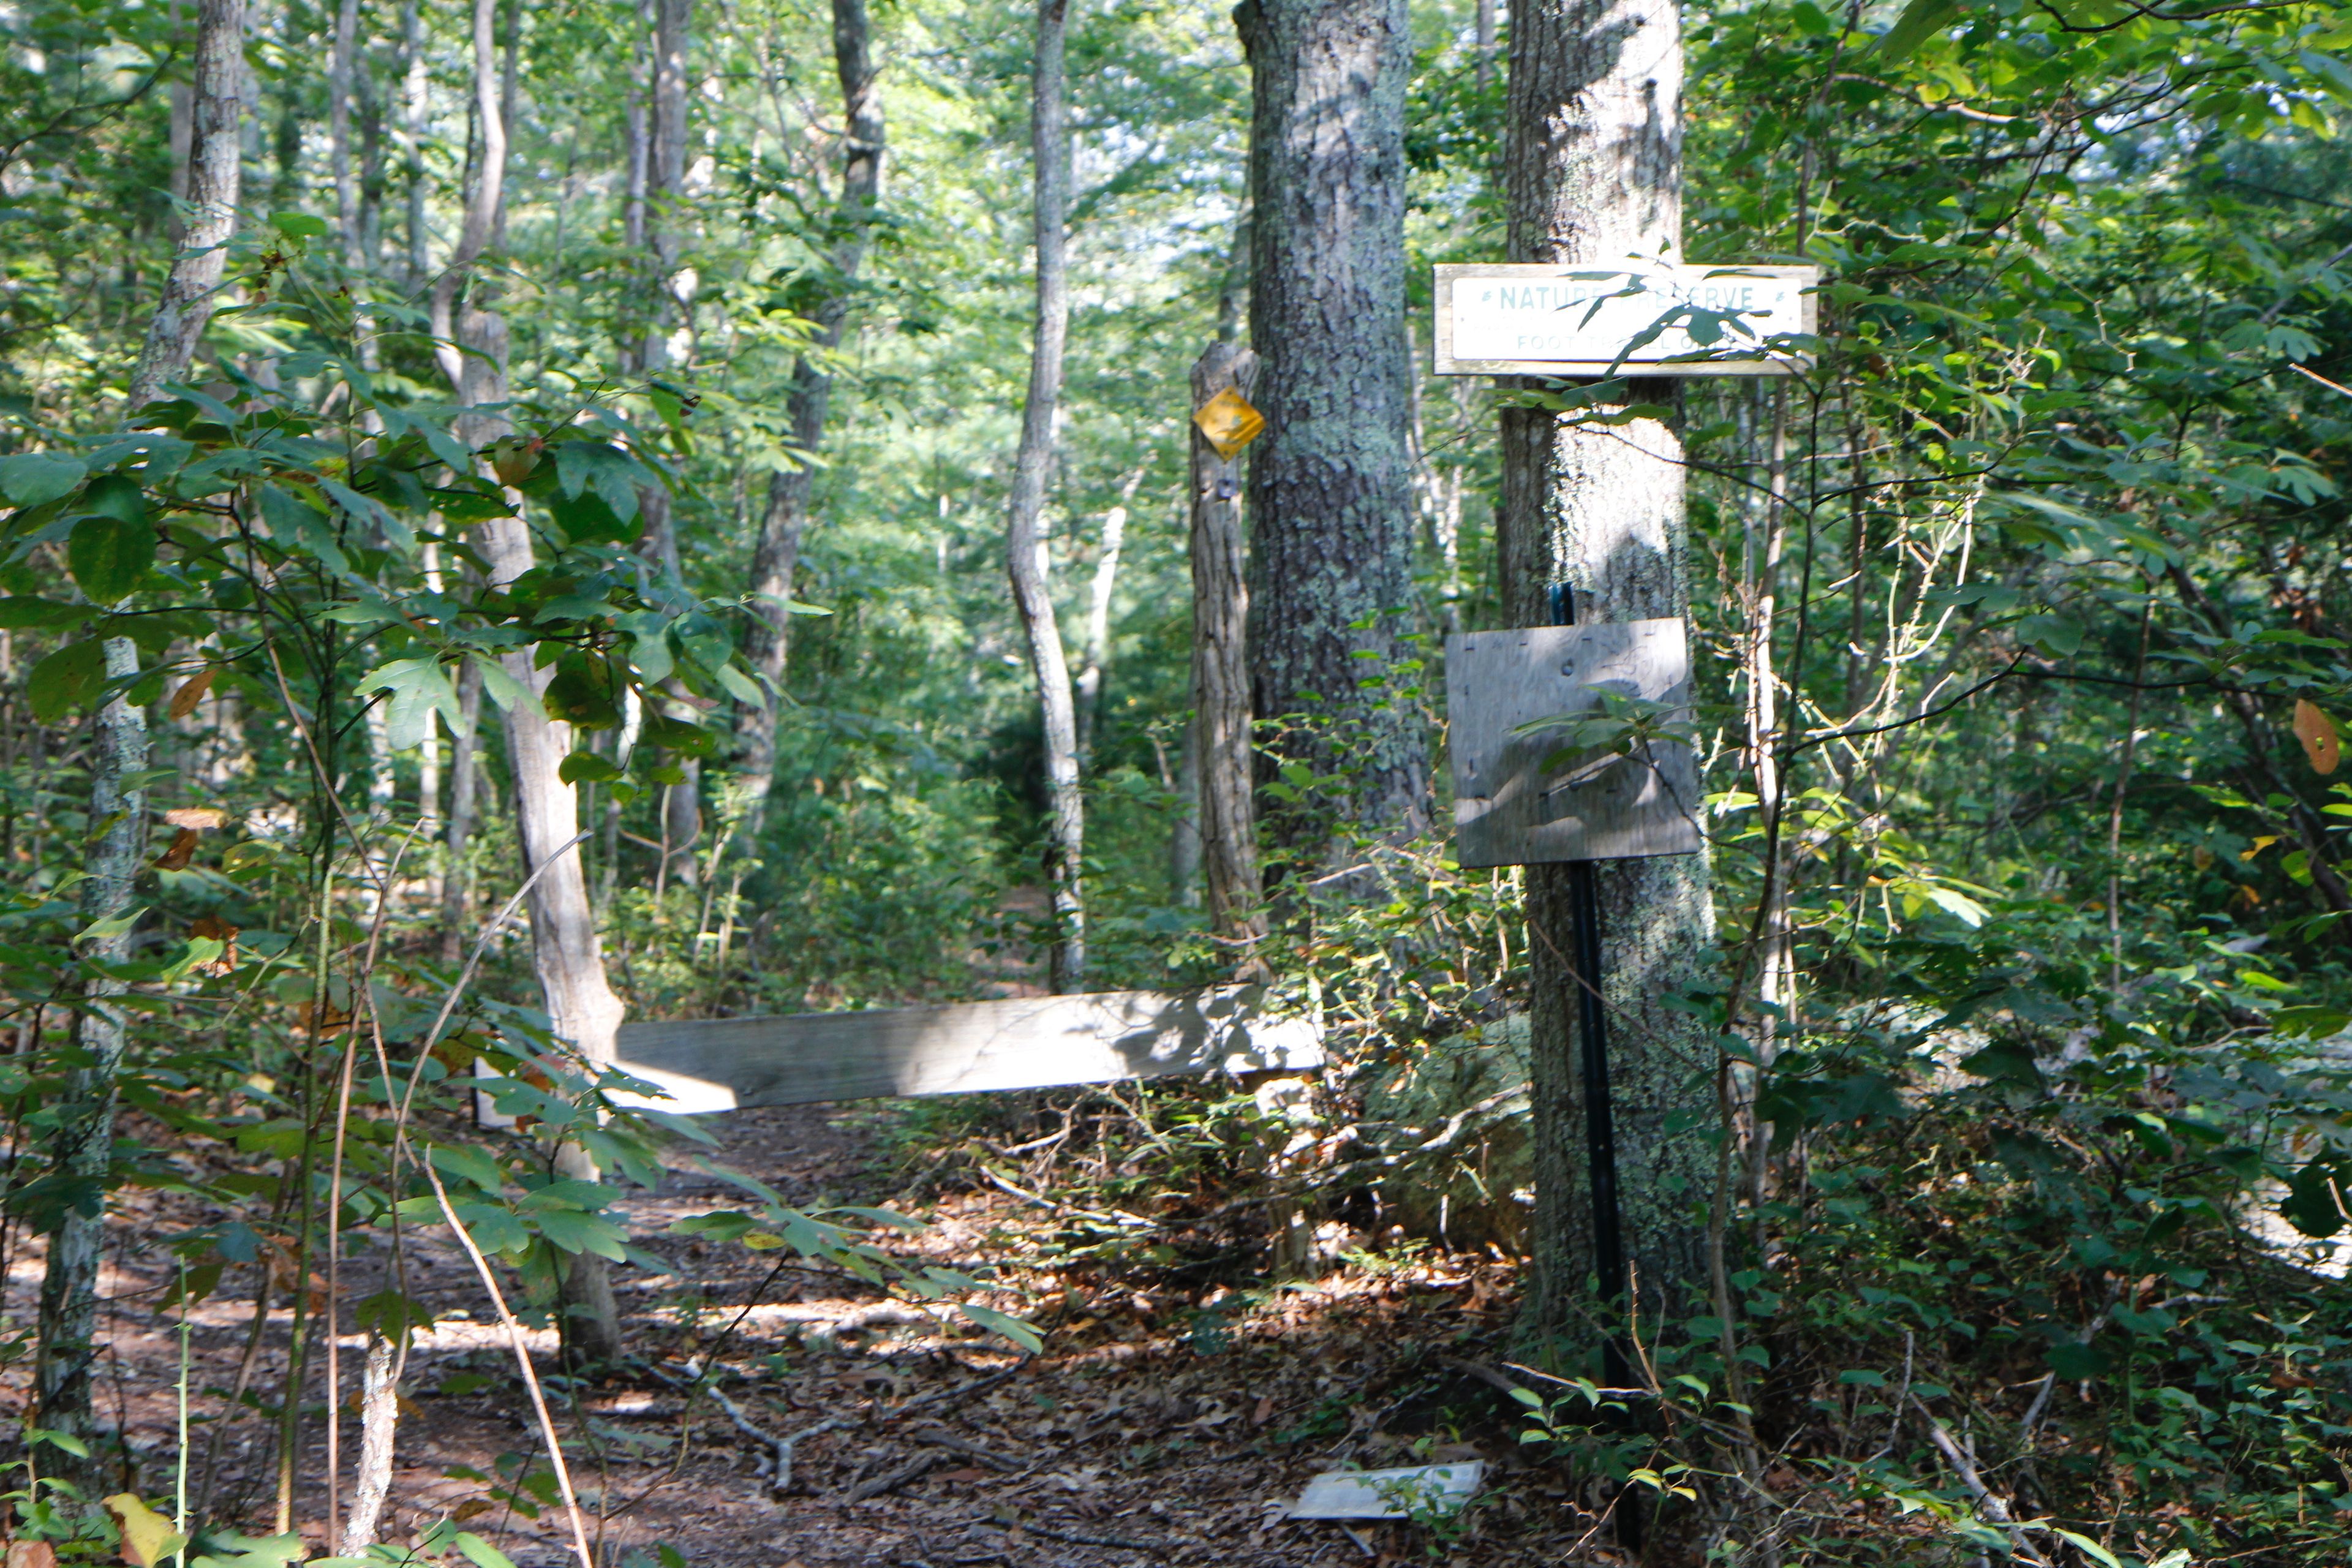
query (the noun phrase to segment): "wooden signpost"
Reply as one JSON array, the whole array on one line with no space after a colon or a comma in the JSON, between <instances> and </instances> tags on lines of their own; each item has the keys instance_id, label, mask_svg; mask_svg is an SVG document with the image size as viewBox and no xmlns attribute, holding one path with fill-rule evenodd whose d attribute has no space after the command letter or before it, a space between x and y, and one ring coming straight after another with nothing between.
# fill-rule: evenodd
<instances>
[{"instance_id":1,"label":"wooden signpost","mask_svg":"<svg viewBox=\"0 0 2352 1568\"><path fill-rule=\"evenodd\" d=\"M1686 744L1659 736L1632 745L1575 744L1577 719L1601 713L1604 691L1639 700L1632 721L1654 730L1689 702L1687 633L1682 617L1574 625L1575 584L1549 584L1552 624L1448 638L1449 719L1455 788L1457 858L1465 866L1566 863L1570 929L1565 967L1575 994L1596 1270L1604 1299L1626 1299L1631 1289L1618 1194L1596 862L1702 851L1698 770ZM1564 382L1615 377L1793 374L1810 367L1819 272L1812 267L1651 265L1630 259L1621 266L1525 265L1439 266L1434 274L1433 372L1443 375L1486 374ZM1612 1340L1605 1348L1604 1376L1621 1384L1629 1372L1624 1344Z\"/></svg>"},{"instance_id":2,"label":"wooden signpost","mask_svg":"<svg viewBox=\"0 0 2352 1568\"><path fill-rule=\"evenodd\" d=\"M1044 996L925 1007L625 1025L618 1033L619 1069L659 1087L666 1096L614 1096L622 1103L678 1113L705 1113L752 1107L1058 1087L1170 1076L1317 1068L1325 1058L1312 1021L1267 1011L1262 986L1228 985L1181 993L1121 992Z\"/></svg>"}]
</instances>

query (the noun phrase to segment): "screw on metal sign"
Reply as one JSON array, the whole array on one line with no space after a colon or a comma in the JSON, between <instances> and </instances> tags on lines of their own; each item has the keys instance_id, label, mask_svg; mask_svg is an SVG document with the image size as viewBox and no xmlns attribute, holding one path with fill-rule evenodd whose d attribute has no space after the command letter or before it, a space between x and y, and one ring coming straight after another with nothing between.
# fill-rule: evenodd
<instances>
[{"instance_id":1,"label":"screw on metal sign","mask_svg":"<svg viewBox=\"0 0 2352 1568\"><path fill-rule=\"evenodd\" d=\"M1228 386L1203 404L1193 416L1193 422L1221 459L1230 461L1246 448L1265 428L1265 418L1234 387Z\"/></svg>"}]
</instances>

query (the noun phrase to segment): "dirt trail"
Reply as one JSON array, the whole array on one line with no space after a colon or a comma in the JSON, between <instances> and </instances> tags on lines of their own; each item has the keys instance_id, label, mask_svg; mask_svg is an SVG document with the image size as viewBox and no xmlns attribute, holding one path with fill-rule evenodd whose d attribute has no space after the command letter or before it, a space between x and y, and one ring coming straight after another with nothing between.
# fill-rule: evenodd
<instances>
[{"instance_id":1,"label":"dirt trail","mask_svg":"<svg viewBox=\"0 0 2352 1568\"><path fill-rule=\"evenodd\" d=\"M672 1270L618 1269L615 1281L644 1368L575 1390L562 1378L551 1331L533 1333L538 1368L562 1404L567 1457L614 1568L652 1568L666 1545L696 1568L848 1568L853 1565L1230 1563L1239 1567L1370 1562L1557 1563L1583 1531L1553 1468L1520 1469L1514 1407L1463 1363L1495 1354L1513 1305L1511 1270L1491 1260L1423 1256L1409 1268L1350 1268L1312 1285L1189 1289L1167 1281L1175 1271L1056 1264L1076 1239L1063 1217L991 1189L908 1206L929 1228L887 1243L898 1254L963 1268L1000 1262L1048 1343L1032 1359L948 1313L943 1322L847 1277L665 1232L677 1218L744 1205L740 1194L681 1154L662 1189L626 1200L634 1234ZM453 1513L528 1568L572 1562L562 1512L513 1491L518 1472L545 1469L537 1431L493 1312L455 1247L425 1239L412 1255L414 1279L443 1321L411 1356L388 1539L402 1539ZM185 1199L135 1196L112 1276L111 1393L149 1494L167 1491L173 1443L174 1321L158 1308L170 1267L154 1238L203 1222ZM772 1184L792 1204L894 1204L871 1110L811 1106L711 1118L717 1162ZM1403 1524L1338 1525L1283 1520L1278 1509L1321 1470L1473 1458L1489 1461L1490 1491L1464 1524L1442 1532ZM251 1324L250 1284L231 1283L191 1316L201 1483L210 1418L222 1411ZM212 1517L269 1526L272 1412L247 1412L226 1430ZM325 1423L314 1378L298 1513L307 1536L324 1542ZM707 1395L687 1407L677 1384L688 1358L715 1354L740 1423ZM359 1372L349 1310L374 1283L365 1260L345 1266L340 1371L347 1401ZM273 1311L253 1386L274 1390L282 1376L287 1312ZM795 1442L787 1488L777 1493L772 1447L742 1428ZM347 1478L357 1435L345 1416L339 1461ZM37 1279L37 1258L16 1263L21 1300Z\"/></svg>"}]
</instances>

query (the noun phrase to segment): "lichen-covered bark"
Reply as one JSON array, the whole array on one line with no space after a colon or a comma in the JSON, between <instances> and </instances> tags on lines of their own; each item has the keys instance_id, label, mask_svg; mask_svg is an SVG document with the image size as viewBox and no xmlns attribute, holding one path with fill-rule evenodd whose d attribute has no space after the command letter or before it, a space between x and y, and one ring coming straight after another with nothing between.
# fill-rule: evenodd
<instances>
[{"instance_id":1,"label":"lichen-covered bark","mask_svg":"<svg viewBox=\"0 0 2352 1568\"><path fill-rule=\"evenodd\" d=\"M1506 160L1511 260L1603 265L1679 251L1682 49L1675 0L1526 0L1512 11ZM1622 1232L1645 1318L1696 1310L1706 1285L1705 1212L1713 1189L1714 1054L1705 1028L1664 1000L1707 973L1715 947L1707 862L1699 854L1602 863L1595 869ZM1549 623L1551 586L1570 584L1579 622L1685 615L1689 602L1681 440L1669 424L1581 425L1538 409L1505 411L1498 555L1505 612L1517 626ZM1530 1327L1548 1333L1572 1329L1596 1267L1567 867L1528 868L1537 1201ZM1634 382L1633 402L1669 402L1672 387Z\"/></svg>"},{"instance_id":2,"label":"lichen-covered bark","mask_svg":"<svg viewBox=\"0 0 2352 1568\"><path fill-rule=\"evenodd\" d=\"M1268 426L1250 453L1250 638L1255 711L1262 721L1311 714L1317 722L1285 735L1278 748L1324 773L1348 776L1355 823L1381 834L1413 830L1426 822L1424 746L1417 709L1391 702L1380 679L1398 656L1413 599L1405 351L1403 98L1411 60L1403 0L1248 0L1235 12L1254 76L1251 337L1261 365L1254 398ZM1318 817L1269 797L1262 807L1277 840L1302 848L1327 827Z\"/></svg>"}]
</instances>

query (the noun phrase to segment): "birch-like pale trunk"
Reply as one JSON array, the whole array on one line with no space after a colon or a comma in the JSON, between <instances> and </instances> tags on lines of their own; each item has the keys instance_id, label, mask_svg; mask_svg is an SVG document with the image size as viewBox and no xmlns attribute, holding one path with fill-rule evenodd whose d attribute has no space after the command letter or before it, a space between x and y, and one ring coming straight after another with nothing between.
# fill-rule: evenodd
<instances>
[{"instance_id":1,"label":"birch-like pale trunk","mask_svg":"<svg viewBox=\"0 0 2352 1568\"><path fill-rule=\"evenodd\" d=\"M841 192L834 215L829 284L813 310L814 342L795 364L786 403L791 442L797 453L814 454L823 443L832 385L830 357L840 346L879 199L887 129L877 70L873 62L870 22L865 0L833 0L835 70L845 106ZM740 718L743 773L751 798L743 821L754 832L774 774L778 713L787 657L793 582L811 508L814 470L803 462L772 473L750 573L749 619L745 655L766 695L763 702L744 707Z\"/></svg>"},{"instance_id":2,"label":"birch-like pale trunk","mask_svg":"<svg viewBox=\"0 0 2352 1568\"><path fill-rule=\"evenodd\" d=\"M35 1398L39 1426L80 1440L91 1452L85 1458L53 1449L65 1474L86 1482L110 1470L97 1442L91 1394L98 1313L96 1281L104 1238L105 1197L111 1160L118 1079L125 1048L124 982L92 972L82 982L74 1043L89 1059L69 1073L48 1155L53 1172L83 1190L50 1237L38 1310ZM92 828L78 903L85 926L111 923L79 947L78 957L95 964L121 964L130 958L132 892L145 839L144 792L121 786L148 764L146 715L119 689L99 710L89 816ZM139 669L136 647L129 638L112 637L103 643L109 681L125 681Z\"/></svg>"},{"instance_id":3,"label":"birch-like pale trunk","mask_svg":"<svg viewBox=\"0 0 2352 1568\"><path fill-rule=\"evenodd\" d=\"M1234 946L1243 963L1265 933L1255 803L1253 713L1246 634L1249 603L1243 529L1241 460L1222 458L1195 426L1191 432L1190 560L1193 591L1191 751L1197 759L1199 816L1198 838L1211 931ZM1255 354L1222 341L1211 343L1192 369L1191 389L1195 410L1229 387L1248 397L1258 372Z\"/></svg>"},{"instance_id":4,"label":"birch-like pale trunk","mask_svg":"<svg viewBox=\"0 0 2352 1568\"><path fill-rule=\"evenodd\" d=\"M1083 663L1075 686L1077 749L1082 772L1091 753L1110 650L1110 616L1130 504L1148 469L1139 467L1122 485L1118 501L1106 514L1096 566L1090 585Z\"/></svg>"},{"instance_id":5,"label":"birch-like pale trunk","mask_svg":"<svg viewBox=\"0 0 2352 1568\"><path fill-rule=\"evenodd\" d=\"M426 178L422 149L427 128L429 72L419 0L401 0L401 37L400 138L404 185L407 285L412 293L423 289L430 266L426 209Z\"/></svg>"},{"instance_id":6,"label":"birch-like pale trunk","mask_svg":"<svg viewBox=\"0 0 2352 1568\"><path fill-rule=\"evenodd\" d=\"M1680 248L1683 50L1675 0L1517 0L1510 23L1506 157L1509 259L1604 266ZM1698 1311L1708 1284L1706 1208L1717 1182L1712 1140L1717 1054L1702 1022L1664 1001L1711 971L1716 943L1705 855L1603 862L1595 868L1624 1251L1638 1276L1644 1321ZM1540 410L1511 409L1502 415L1498 561L1505 613L1515 626L1548 624L1553 587L1568 586L1580 622L1686 615L1689 600L1683 452L1675 428L1654 419L1601 427ZM1536 1189L1530 1325L1541 1332L1571 1332L1597 1274L1573 952L1568 867L1527 868ZM1671 403L1672 388L1633 382L1627 395L1634 403Z\"/></svg>"},{"instance_id":7,"label":"birch-like pale trunk","mask_svg":"<svg viewBox=\"0 0 2352 1568\"><path fill-rule=\"evenodd\" d=\"M528 693L503 715L524 874L538 877L528 898L536 974L554 1037L594 1070L612 1065L624 1006L608 985L583 859L572 841L578 834L576 791L560 779L560 766L572 749L572 727L547 716L541 699L555 671L534 667L530 649L502 654L501 666ZM491 0L473 0L476 111L486 152L466 216L465 236L491 234L502 189L506 140L492 40ZM562 1332L576 1363L611 1365L623 1351L606 1259L584 1250L572 1257L564 1281ZM501 406L508 399L509 336L504 318L471 296L458 327L465 348L459 401L470 410ZM516 515L488 521L477 533L493 589L513 582L534 563L520 494L509 490L506 499ZM512 431L504 412L469 413L465 438L477 449ZM557 1166L566 1178L594 1181L599 1173L584 1149L567 1142L558 1153Z\"/></svg>"},{"instance_id":8,"label":"birch-like pale trunk","mask_svg":"<svg viewBox=\"0 0 2352 1568\"><path fill-rule=\"evenodd\" d=\"M1267 795L1259 804L1274 839L1310 863L1326 858L1351 830L1381 839L1412 834L1427 823L1425 739L1418 706L1394 700L1381 678L1405 654L1415 605L1405 363L1404 104L1412 51L1405 0L1246 0L1234 13L1253 76L1250 341L1261 362L1255 398L1267 426L1250 452L1250 654L1256 719L1287 725L1258 767L1262 784L1284 757L1345 782L1345 796L1296 803Z\"/></svg>"},{"instance_id":9,"label":"birch-like pale trunk","mask_svg":"<svg viewBox=\"0 0 2352 1568\"><path fill-rule=\"evenodd\" d=\"M245 80L243 0L199 0L192 108L193 137L187 173L188 218L129 385L128 406L134 411L157 399L164 384L185 372L212 312L226 269L227 245L235 230L240 187L241 90Z\"/></svg>"},{"instance_id":10,"label":"birch-like pale trunk","mask_svg":"<svg viewBox=\"0 0 2352 1568\"><path fill-rule=\"evenodd\" d=\"M1087 960L1082 867L1084 825L1073 689L1052 595L1042 517L1054 454L1056 409L1062 386L1068 312L1066 255L1067 157L1065 53L1068 0L1038 0L1033 72L1032 130L1035 316L1032 362L1012 488L1007 532L1008 572L1014 603L1026 634L1041 710L1045 767L1049 804L1045 862L1054 925L1049 967L1052 989L1066 994L1082 990Z\"/></svg>"}]
</instances>

